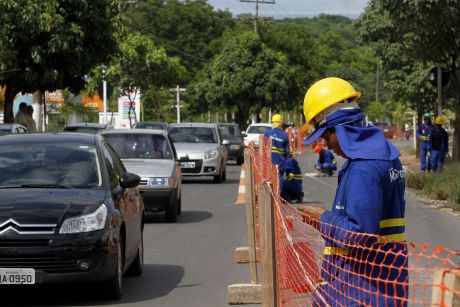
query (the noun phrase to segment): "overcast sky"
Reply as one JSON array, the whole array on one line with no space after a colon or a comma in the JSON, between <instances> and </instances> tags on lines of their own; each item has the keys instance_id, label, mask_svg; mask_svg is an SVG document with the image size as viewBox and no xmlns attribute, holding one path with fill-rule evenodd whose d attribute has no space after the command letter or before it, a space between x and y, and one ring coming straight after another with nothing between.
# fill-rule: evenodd
<instances>
[{"instance_id":1,"label":"overcast sky","mask_svg":"<svg viewBox=\"0 0 460 307\"><path fill-rule=\"evenodd\" d=\"M304 16L311 17L316 16L322 13L347 16L351 18L357 18L364 10L368 1L369 0L261 0L259 1L274 2L276 4L260 4L259 12L260 16L269 16L277 18L291 18ZM255 3L241 2L238 0L208 0L208 3L217 9L223 10L228 9L234 16L244 13L250 13L254 14L255 10Z\"/></svg>"}]
</instances>

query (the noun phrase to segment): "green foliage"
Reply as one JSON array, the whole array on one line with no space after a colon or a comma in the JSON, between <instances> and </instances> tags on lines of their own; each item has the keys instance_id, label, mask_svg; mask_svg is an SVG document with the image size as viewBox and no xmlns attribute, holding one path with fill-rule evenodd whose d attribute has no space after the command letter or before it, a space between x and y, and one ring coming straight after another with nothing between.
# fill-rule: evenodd
<instances>
[{"instance_id":1,"label":"green foliage","mask_svg":"<svg viewBox=\"0 0 460 307\"><path fill-rule=\"evenodd\" d=\"M36 90L52 90L60 88L69 88L75 92L79 92L86 85L83 77L93 66L103 62L114 52L116 47L113 35L115 30L112 20L116 13L112 0L84 0L78 1L58 0L0 0L0 25L0 70L19 69L19 71L3 75L3 79L8 80L25 92L32 92Z\"/></svg>"},{"instance_id":2,"label":"green foliage","mask_svg":"<svg viewBox=\"0 0 460 307\"><path fill-rule=\"evenodd\" d=\"M228 42L221 53L216 57L215 61L206 66L203 72L197 80L190 88L195 101L204 102L203 109L207 106L233 108L237 111L237 119L239 124L245 126L250 111L259 112L264 106L272 107L274 111L281 110L286 103L287 92L292 83L292 72L289 68L286 57L264 45L256 34L250 32L235 34L234 38Z\"/></svg>"},{"instance_id":3,"label":"green foliage","mask_svg":"<svg viewBox=\"0 0 460 307\"><path fill-rule=\"evenodd\" d=\"M0 72L0 77L13 95L6 95L12 97L19 91L31 93L37 90L41 91L68 88L77 93L86 86L84 77L92 67L103 63L116 49L114 34L115 30L114 19L117 13L115 2L111 0L82 0L78 1L60 0L0 0L0 71L7 71L6 73ZM5 121L12 121L12 102L9 98L5 104Z\"/></svg>"},{"instance_id":4,"label":"green foliage","mask_svg":"<svg viewBox=\"0 0 460 307\"><path fill-rule=\"evenodd\" d=\"M456 106L460 105L460 82L458 74L460 67L460 41L457 36L460 31L460 24L457 19L460 14L460 1L426 1L410 0L406 1L380 0L371 0L366 10L357 23L357 28L361 39L366 42L372 43L377 54L382 57L383 63L387 70L388 84L396 100L406 100L410 102L410 106L420 114L422 109L429 110L429 103L434 101L434 89L428 84L427 79L429 69L437 64L450 68L452 75L450 90L444 93L457 98ZM455 159L460 159L460 148L458 144L460 140L460 121L456 121L453 154ZM460 108L455 106L456 118L460 118Z\"/></svg>"},{"instance_id":5,"label":"green foliage","mask_svg":"<svg viewBox=\"0 0 460 307\"><path fill-rule=\"evenodd\" d=\"M370 121L385 120L387 119L387 113L385 108L381 103L377 101L372 101L365 110L366 113Z\"/></svg>"},{"instance_id":6,"label":"green foliage","mask_svg":"<svg viewBox=\"0 0 460 307\"><path fill-rule=\"evenodd\" d=\"M112 62L107 69L107 77L118 91L117 96L122 95L128 96L130 101L134 101L134 96L140 92L145 110L164 110L164 91L161 87L172 87L179 78L185 73L185 69L180 63L179 58L168 56L164 48L158 46L147 36L136 33L131 33L124 37L120 38L119 46L120 50L118 56L114 57Z\"/></svg>"},{"instance_id":7,"label":"green foliage","mask_svg":"<svg viewBox=\"0 0 460 307\"><path fill-rule=\"evenodd\" d=\"M148 0L144 1L140 1L126 12L128 27L133 32L139 32L153 39L157 45L162 47L167 50L168 55L179 57L182 63L186 68L186 74L182 75L180 80L176 80L183 84L192 80L194 76L219 50L219 46L215 44L214 40L220 37L226 29L233 27L234 23L229 12L219 11L215 11L212 6L208 4L206 0L188 0L184 1L174 0Z\"/></svg>"}]
</instances>

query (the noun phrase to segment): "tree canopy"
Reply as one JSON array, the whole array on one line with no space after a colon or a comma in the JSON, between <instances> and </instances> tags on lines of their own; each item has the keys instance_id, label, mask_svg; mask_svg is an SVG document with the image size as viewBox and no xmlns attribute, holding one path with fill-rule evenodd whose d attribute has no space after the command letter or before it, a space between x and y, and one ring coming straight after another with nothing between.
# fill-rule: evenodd
<instances>
[{"instance_id":1,"label":"tree canopy","mask_svg":"<svg viewBox=\"0 0 460 307\"><path fill-rule=\"evenodd\" d=\"M13 119L12 108L12 98L20 91L29 93L38 90L42 91L68 88L77 93L85 87L85 76L91 68L104 62L116 51L114 18L118 12L116 4L113 0L83 0L79 1L61 0L0 0L0 77L2 85L6 86L5 121L10 123Z\"/></svg>"},{"instance_id":2,"label":"tree canopy","mask_svg":"<svg viewBox=\"0 0 460 307\"><path fill-rule=\"evenodd\" d=\"M460 12L460 3L456 1L424 1L410 0L402 2L397 2L389 0L371 0L364 13L360 18L357 24L360 36L364 42L372 43L377 54L382 57L384 66L388 71L389 84L392 88L392 92L396 97L400 95L410 100L415 109L426 108L433 102L434 96L433 91L428 84L428 70L435 65L441 65L449 68L452 75L451 86L456 97L457 102L455 106L456 120L454 125L455 129L455 138L453 153L454 158L459 159L460 155L459 139L460 135L460 85L458 75L459 71L460 41L458 34L460 30L458 19Z\"/></svg>"},{"instance_id":3,"label":"tree canopy","mask_svg":"<svg viewBox=\"0 0 460 307\"><path fill-rule=\"evenodd\" d=\"M286 57L282 53L274 51L263 44L257 34L250 32L245 32L231 39L214 61L206 66L198 81L192 85L192 91L196 101L200 101L205 103L204 107L210 106L217 107L233 108L236 110L238 123L245 127L248 117L250 111L257 112L263 107L271 107L275 110L281 110L286 103L287 92L292 81L292 71L290 71Z\"/></svg>"}]
</instances>

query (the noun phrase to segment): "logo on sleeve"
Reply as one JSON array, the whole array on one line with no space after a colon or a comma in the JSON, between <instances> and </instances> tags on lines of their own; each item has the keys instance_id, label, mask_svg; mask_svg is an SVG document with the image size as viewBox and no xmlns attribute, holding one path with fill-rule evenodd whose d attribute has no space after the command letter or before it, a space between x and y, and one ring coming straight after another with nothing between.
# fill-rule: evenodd
<instances>
[{"instance_id":1,"label":"logo on sleeve","mask_svg":"<svg viewBox=\"0 0 460 307\"><path fill-rule=\"evenodd\" d=\"M405 172L404 170L400 170L392 168L391 168L387 171L389 171L390 182L393 182L401 178L405 178Z\"/></svg>"}]
</instances>

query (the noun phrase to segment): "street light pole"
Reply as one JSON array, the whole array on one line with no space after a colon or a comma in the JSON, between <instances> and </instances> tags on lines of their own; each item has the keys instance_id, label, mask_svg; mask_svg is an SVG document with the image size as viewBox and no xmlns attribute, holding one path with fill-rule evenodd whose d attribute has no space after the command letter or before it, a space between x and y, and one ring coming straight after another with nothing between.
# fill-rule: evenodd
<instances>
[{"instance_id":1,"label":"street light pole","mask_svg":"<svg viewBox=\"0 0 460 307\"><path fill-rule=\"evenodd\" d=\"M176 99L177 117L177 123L180 123L180 92L185 92L186 90L186 88L180 88L179 84L178 86L177 84L176 88L171 88L170 91L175 91L176 93Z\"/></svg>"},{"instance_id":2,"label":"street light pole","mask_svg":"<svg viewBox=\"0 0 460 307\"><path fill-rule=\"evenodd\" d=\"M107 82L105 76L106 71L104 65L102 68L102 73L103 91L103 104L104 120L104 124L108 123L107 122Z\"/></svg>"}]
</instances>

